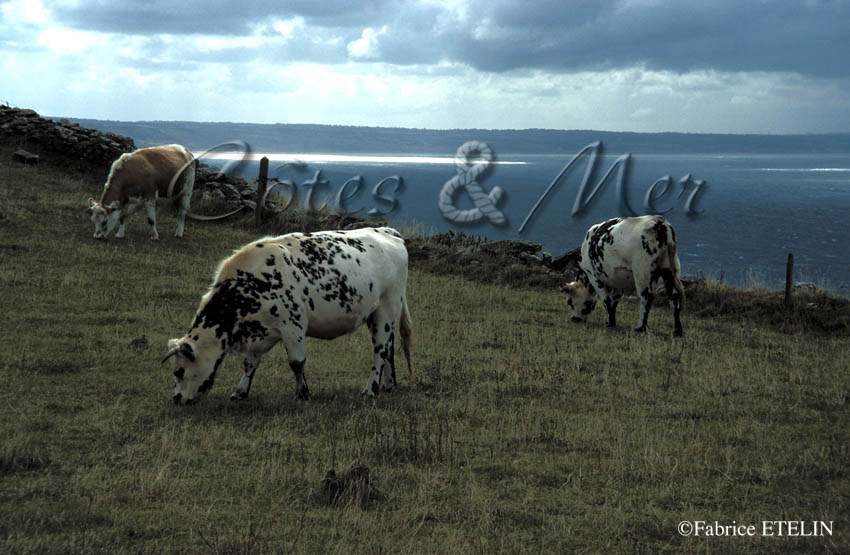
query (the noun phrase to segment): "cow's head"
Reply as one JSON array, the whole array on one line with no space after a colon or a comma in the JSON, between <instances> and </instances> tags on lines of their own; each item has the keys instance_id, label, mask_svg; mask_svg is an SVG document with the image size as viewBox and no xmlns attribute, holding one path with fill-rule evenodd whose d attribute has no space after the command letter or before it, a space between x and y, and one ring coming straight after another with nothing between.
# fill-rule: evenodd
<instances>
[{"instance_id":1,"label":"cow's head","mask_svg":"<svg viewBox=\"0 0 850 555\"><path fill-rule=\"evenodd\" d=\"M581 280L577 280L569 283L562 283L560 288L562 292L566 293L567 299L567 304L572 308L572 316L571 321L579 323L586 322L587 318L596 306L596 292Z\"/></svg>"},{"instance_id":2,"label":"cow's head","mask_svg":"<svg viewBox=\"0 0 850 555\"><path fill-rule=\"evenodd\" d=\"M89 206L86 212L90 215L91 219L95 226L94 238L99 239L105 239L118 223L120 218L120 211L118 201L114 201L110 204L106 205L96 201L91 197L89 199Z\"/></svg>"},{"instance_id":3,"label":"cow's head","mask_svg":"<svg viewBox=\"0 0 850 555\"><path fill-rule=\"evenodd\" d=\"M195 403L212 388L218 367L223 357L216 358L215 349L201 348L197 342L187 336L180 339L170 339L168 345L169 350L161 361L164 362L171 357L175 386L173 398L175 404L183 405Z\"/></svg>"}]
</instances>

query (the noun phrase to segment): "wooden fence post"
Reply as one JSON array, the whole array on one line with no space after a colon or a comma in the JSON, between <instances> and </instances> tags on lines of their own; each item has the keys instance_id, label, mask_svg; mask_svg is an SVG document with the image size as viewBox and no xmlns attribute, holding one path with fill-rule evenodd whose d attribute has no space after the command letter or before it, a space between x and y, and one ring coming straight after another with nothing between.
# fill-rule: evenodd
<instances>
[{"instance_id":1,"label":"wooden fence post","mask_svg":"<svg viewBox=\"0 0 850 555\"><path fill-rule=\"evenodd\" d=\"M257 181L258 183L256 198L255 217L255 224L258 228L262 222L262 214L265 194L267 185L269 161L267 157L263 156L260 161L259 173Z\"/></svg>"},{"instance_id":2,"label":"wooden fence post","mask_svg":"<svg viewBox=\"0 0 850 555\"><path fill-rule=\"evenodd\" d=\"M792 305L793 269L794 263L793 253L788 254L786 269L786 277L784 301L785 307L791 307Z\"/></svg>"}]
</instances>

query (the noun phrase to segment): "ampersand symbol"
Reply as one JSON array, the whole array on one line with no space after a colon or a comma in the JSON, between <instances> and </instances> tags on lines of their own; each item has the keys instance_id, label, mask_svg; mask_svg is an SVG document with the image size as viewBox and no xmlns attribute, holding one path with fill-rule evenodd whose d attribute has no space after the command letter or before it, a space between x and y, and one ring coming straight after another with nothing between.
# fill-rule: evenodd
<instances>
[{"instance_id":1,"label":"ampersand symbol","mask_svg":"<svg viewBox=\"0 0 850 555\"><path fill-rule=\"evenodd\" d=\"M459 147L455 156L455 160L457 175L445 183L440 192L438 206L444 218L454 222L463 223L476 222L486 217L493 225L503 225L506 221L504 214L496 207L504 192L499 186L495 186L489 193L485 193L476 178L486 171L493 159L493 152L487 144L479 141L468 141ZM474 204L474 208L463 210L458 209L454 204L453 197L456 191L462 188L466 190ZM471 154L478 154L477 158L471 159Z\"/></svg>"}]
</instances>

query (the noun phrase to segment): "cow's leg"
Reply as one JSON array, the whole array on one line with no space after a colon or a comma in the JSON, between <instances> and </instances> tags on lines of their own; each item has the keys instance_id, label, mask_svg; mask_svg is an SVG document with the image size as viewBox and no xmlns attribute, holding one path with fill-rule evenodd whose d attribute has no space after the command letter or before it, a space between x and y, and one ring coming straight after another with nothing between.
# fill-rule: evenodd
<instances>
[{"instance_id":1,"label":"cow's leg","mask_svg":"<svg viewBox=\"0 0 850 555\"><path fill-rule=\"evenodd\" d=\"M231 395L230 400L243 400L247 398L250 390L254 374L260 362L259 357L248 355L244 360L244 373L236 389Z\"/></svg>"},{"instance_id":2,"label":"cow's leg","mask_svg":"<svg viewBox=\"0 0 850 555\"><path fill-rule=\"evenodd\" d=\"M677 284L677 279L671 269L664 269L661 274L665 287L666 293L673 306L674 326L674 336L679 337L683 336L683 329L680 318L682 303L681 284Z\"/></svg>"},{"instance_id":3,"label":"cow's leg","mask_svg":"<svg viewBox=\"0 0 850 555\"><path fill-rule=\"evenodd\" d=\"M622 295L620 293L613 291L608 291L599 294L602 296L604 306L607 310L608 318L607 327L612 328L616 327L616 310L620 299Z\"/></svg>"},{"instance_id":4,"label":"cow's leg","mask_svg":"<svg viewBox=\"0 0 850 555\"><path fill-rule=\"evenodd\" d=\"M175 237L181 238L183 236L185 219L189 204L191 193L191 189L190 189L182 195L179 200L178 211L178 226L175 235ZM194 175L193 171L192 175Z\"/></svg>"},{"instance_id":5,"label":"cow's leg","mask_svg":"<svg viewBox=\"0 0 850 555\"><path fill-rule=\"evenodd\" d=\"M309 389L307 383L305 374L306 360L306 345L304 333L292 333L292 330L287 329L282 332L283 337L282 341L287 352L289 365L294 375L296 383L295 393L297 398L303 400L309 400Z\"/></svg>"},{"instance_id":6,"label":"cow's leg","mask_svg":"<svg viewBox=\"0 0 850 555\"><path fill-rule=\"evenodd\" d=\"M369 316L367 323L372 336L373 350L373 362L370 376L362 393L373 396L382 391L391 391L396 385L394 358L394 322L388 315L393 311L385 311L380 308Z\"/></svg>"},{"instance_id":7,"label":"cow's leg","mask_svg":"<svg viewBox=\"0 0 850 555\"><path fill-rule=\"evenodd\" d=\"M121 210L118 221L119 227L118 231L115 236L115 237L120 239L125 237L125 232L126 220L133 214L139 210L142 205L137 202L133 201L127 203Z\"/></svg>"},{"instance_id":8,"label":"cow's leg","mask_svg":"<svg viewBox=\"0 0 850 555\"><path fill-rule=\"evenodd\" d=\"M309 400L309 390L306 379L305 373L306 359L299 360L290 360L289 364L294 374L296 381L296 397L301 400Z\"/></svg>"},{"instance_id":9,"label":"cow's leg","mask_svg":"<svg viewBox=\"0 0 850 555\"><path fill-rule=\"evenodd\" d=\"M151 226L152 233L151 240L155 241L159 240L159 236L156 227L156 199L147 199L144 204L146 211L148 224Z\"/></svg>"},{"instance_id":10,"label":"cow's leg","mask_svg":"<svg viewBox=\"0 0 850 555\"><path fill-rule=\"evenodd\" d=\"M635 289L640 298L640 313L637 328L636 326L635 331L640 332L646 331L648 318L654 297L654 292L657 285L658 275L654 270L648 273L640 272L642 273L635 272Z\"/></svg>"},{"instance_id":11,"label":"cow's leg","mask_svg":"<svg viewBox=\"0 0 850 555\"><path fill-rule=\"evenodd\" d=\"M131 204L127 204L121 211L118 218L118 230L115 236L116 239L122 239L125 237L126 225L126 220L135 210L135 205Z\"/></svg>"},{"instance_id":12,"label":"cow's leg","mask_svg":"<svg viewBox=\"0 0 850 555\"><path fill-rule=\"evenodd\" d=\"M640 313L637 327L635 329L636 332L642 332L646 331L649 312L653 302L654 296L650 287L646 287L640 291Z\"/></svg>"}]
</instances>

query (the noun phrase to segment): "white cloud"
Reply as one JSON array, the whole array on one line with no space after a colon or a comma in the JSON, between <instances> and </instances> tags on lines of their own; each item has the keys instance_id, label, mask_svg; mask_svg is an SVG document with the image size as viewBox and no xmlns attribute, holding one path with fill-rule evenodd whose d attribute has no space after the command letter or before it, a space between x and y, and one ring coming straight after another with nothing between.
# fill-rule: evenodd
<instances>
[{"instance_id":1,"label":"white cloud","mask_svg":"<svg viewBox=\"0 0 850 555\"><path fill-rule=\"evenodd\" d=\"M102 35L57 27L52 26L38 33L37 44L57 53L65 55L73 55L82 53L93 46L104 46L107 38Z\"/></svg>"},{"instance_id":2,"label":"white cloud","mask_svg":"<svg viewBox=\"0 0 850 555\"><path fill-rule=\"evenodd\" d=\"M352 58L365 60L378 58L381 54L380 49L380 41L382 37L386 35L389 28L385 25L377 31L371 27L368 27L363 30L360 38L349 43L347 47L348 53Z\"/></svg>"},{"instance_id":3,"label":"white cloud","mask_svg":"<svg viewBox=\"0 0 850 555\"><path fill-rule=\"evenodd\" d=\"M11 0L0 4L0 13L3 19L19 23L36 24L43 24L47 22L48 18L48 13L40 0Z\"/></svg>"}]
</instances>

